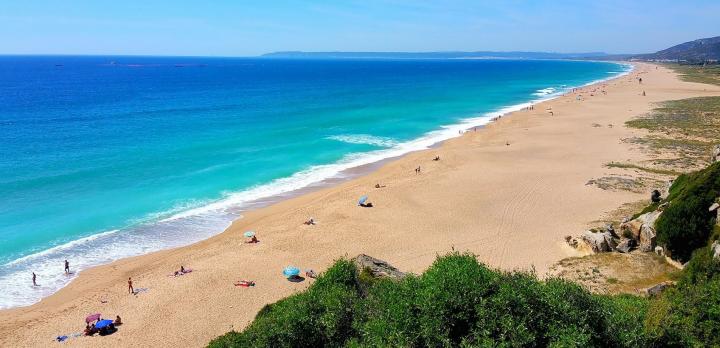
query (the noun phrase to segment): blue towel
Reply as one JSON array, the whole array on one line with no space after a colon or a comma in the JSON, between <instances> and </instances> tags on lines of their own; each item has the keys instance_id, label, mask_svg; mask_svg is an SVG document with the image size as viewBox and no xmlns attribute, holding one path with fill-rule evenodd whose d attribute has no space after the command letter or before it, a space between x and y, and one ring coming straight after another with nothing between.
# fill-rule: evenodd
<instances>
[{"instance_id":1,"label":"blue towel","mask_svg":"<svg viewBox=\"0 0 720 348\"><path fill-rule=\"evenodd\" d=\"M59 342L62 342L66 340L69 337L65 335L62 336L59 336L55 339Z\"/></svg>"}]
</instances>

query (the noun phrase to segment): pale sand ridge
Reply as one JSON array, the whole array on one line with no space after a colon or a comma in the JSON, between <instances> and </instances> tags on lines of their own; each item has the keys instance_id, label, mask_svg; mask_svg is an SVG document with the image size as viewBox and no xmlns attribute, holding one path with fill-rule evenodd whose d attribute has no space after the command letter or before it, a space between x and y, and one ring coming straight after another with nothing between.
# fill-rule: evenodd
<instances>
[{"instance_id":1,"label":"pale sand ridge","mask_svg":"<svg viewBox=\"0 0 720 348\"><path fill-rule=\"evenodd\" d=\"M625 77L583 88L584 101L571 94L535 106L534 111L518 111L482 129L445 142L440 148L411 153L366 176L248 213L220 235L190 246L127 259L82 272L68 287L30 307L0 311L0 347L51 346L56 335L82 332L85 316L98 311L110 319L119 313L125 322L113 336L72 338L63 344L71 346L204 346L209 340L233 328L242 330L262 307L307 287L313 280L293 284L282 278L282 269L289 265L324 271L336 258L364 253L386 260L403 271L422 272L437 256L453 250L472 252L490 266L506 269L534 267L541 276L555 262L576 252L564 244L563 236L584 230L589 222L624 203L646 198L647 194L622 191L606 191L585 183L617 170L604 167L607 162L643 159L644 155L621 140L639 132L625 127L623 122L650 110L652 102L698 96L720 95L718 87L679 81L673 72L647 64L636 64L636 70ZM126 280L132 275L136 288L150 288L136 296L127 295ZM260 243L253 245L244 244L243 231L256 230ZM250 278L258 283L254 288L234 287L233 281ZM356 199L367 193L375 208L359 208ZM195 269L190 275L167 277L181 265ZM312 216L318 225L306 226L301 223ZM413 173L418 164L422 167L422 175ZM643 85L637 83L638 75L643 77ZM376 182L387 187L374 189ZM441 161L431 161L438 154ZM545 109L552 108L553 116Z\"/></svg>"}]
</instances>

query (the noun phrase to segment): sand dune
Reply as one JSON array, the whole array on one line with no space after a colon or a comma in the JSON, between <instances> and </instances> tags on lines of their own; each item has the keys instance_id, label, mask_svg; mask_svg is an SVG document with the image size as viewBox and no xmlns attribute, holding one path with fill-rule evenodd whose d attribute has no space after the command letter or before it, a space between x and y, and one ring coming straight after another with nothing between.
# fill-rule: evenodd
<instances>
[{"instance_id":1,"label":"sand dune","mask_svg":"<svg viewBox=\"0 0 720 348\"><path fill-rule=\"evenodd\" d=\"M579 232L591 222L624 203L646 198L649 194L602 190L586 182L614 171L603 166L609 162L643 158L643 154L621 141L637 132L623 126L624 121L648 111L652 102L705 95L720 95L720 88L679 81L673 72L647 64L637 64L634 73L581 91L585 98L580 102L573 93L536 106L533 111L518 111L488 126L448 141L438 148L409 154L359 178L248 213L220 235L190 246L128 259L82 272L72 284L34 306L0 312L0 347L49 346L55 336L83 331L85 315L97 311L110 318L120 314L126 323L113 336L70 338L66 344L73 346L200 346L230 329L243 329L262 306L303 289L313 281L290 283L281 276L282 268L290 264L322 272L335 258L365 253L388 261L404 271L422 272L437 256L453 249L474 252L486 264L505 269L534 267L541 276L555 262L576 252L564 244L563 236ZM242 232L251 229L257 231L260 244L244 244ZM135 296L127 294L126 279L132 275L136 288L150 289ZM375 207L362 209L356 205L358 196L368 194ZM193 273L179 277L166 276L181 265L195 269ZM238 288L231 283L240 279L252 279L258 283L254 288ZM301 224L311 215L318 223L312 227ZM423 169L419 176L413 172L418 165ZM645 81L641 86L637 81L638 75ZM376 182L387 186L374 189ZM431 161L438 154L441 161Z\"/></svg>"}]
</instances>

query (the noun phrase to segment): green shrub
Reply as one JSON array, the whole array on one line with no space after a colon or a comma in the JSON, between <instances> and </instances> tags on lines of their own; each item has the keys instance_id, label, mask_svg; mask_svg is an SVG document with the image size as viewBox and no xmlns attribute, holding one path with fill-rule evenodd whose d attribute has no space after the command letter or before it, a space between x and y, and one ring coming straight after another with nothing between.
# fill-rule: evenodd
<instances>
[{"instance_id":1,"label":"green shrub","mask_svg":"<svg viewBox=\"0 0 720 348\"><path fill-rule=\"evenodd\" d=\"M370 290L361 307L358 310L357 320L355 328L359 334L359 339L367 345L379 347L405 347L420 346L420 337L417 298L419 286L419 279L413 276L408 276L399 281L385 279L377 281Z\"/></svg>"},{"instance_id":2,"label":"green shrub","mask_svg":"<svg viewBox=\"0 0 720 348\"><path fill-rule=\"evenodd\" d=\"M598 300L602 303L604 326L605 331L603 335L606 340L604 346L625 347L641 347L647 345L647 341L644 335L644 321L647 315L648 307L649 303L648 299L629 295L620 295L616 296L598 296Z\"/></svg>"},{"instance_id":3,"label":"green shrub","mask_svg":"<svg viewBox=\"0 0 720 348\"><path fill-rule=\"evenodd\" d=\"M474 255L456 253L436 260L433 264L421 277L417 300L420 329L420 333L425 344L431 346L440 346L455 345L470 332L478 318L476 306L496 290L498 274L479 264Z\"/></svg>"},{"instance_id":4,"label":"green shrub","mask_svg":"<svg viewBox=\"0 0 720 348\"><path fill-rule=\"evenodd\" d=\"M658 244L664 245L670 252L673 258L684 262L688 260L695 249L705 246L714 230L715 214L707 210L720 194L720 161L700 171L686 175L682 175L673 183L668 199L670 203L656 222L657 240Z\"/></svg>"},{"instance_id":5,"label":"green shrub","mask_svg":"<svg viewBox=\"0 0 720 348\"><path fill-rule=\"evenodd\" d=\"M712 259L707 247L695 253L677 287L668 290L657 298L648 299L627 295L615 296L593 295L579 285L560 279L538 280L533 273L494 271L477 262L474 255L454 253L437 259L425 273L418 277L410 275L400 280L378 279L359 281L361 275L351 262L341 259L305 291L263 308L252 324L242 332L230 332L210 342L210 347L518 347L585 347L718 346L720 342L720 265Z\"/></svg>"}]
</instances>

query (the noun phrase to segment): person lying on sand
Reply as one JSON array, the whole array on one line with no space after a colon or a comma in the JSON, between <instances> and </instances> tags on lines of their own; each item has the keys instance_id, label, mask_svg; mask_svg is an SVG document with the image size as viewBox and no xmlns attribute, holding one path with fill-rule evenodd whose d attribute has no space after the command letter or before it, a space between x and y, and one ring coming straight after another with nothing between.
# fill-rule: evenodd
<instances>
[{"instance_id":1,"label":"person lying on sand","mask_svg":"<svg viewBox=\"0 0 720 348\"><path fill-rule=\"evenodd\" d=\"M92 336L96 333L98 332L94 325L87 324L85 329L84 331L84 335L87 336Z\"/></svg>"},{"instance_id":2,"label":"person lying on sand","mask_svg":"<svg viewBox=\"0 0 720 348\"><path fill-rule=\"evenodd\" d=\"M432 160L434 161L438 161L441 159L439 158L441 157L437 156Z\"/></svg>"},{"instance_id":3,"label":"person lying on sand","mask_svg":"<svg viewBox=\"0 0 720 348\"><path fill-rule=\"evenodd\" d=\"M315 225L315 222L313 218L311 218L303 223L306 225Z\"/></svg>"},{"instance_id":4,"label":"person lying on sand","mask_svg":"<svg viewBox=\"0 0 720 348\"><path fill-rule=\"evenodd\" d=\"M307 270L306 269L305 275L309 278L313 278L313 279L317 278L317 275L315 271L311 269Z\"/></svg>"},{"instance_id":5,"label":"person lying on sand","mask_svg":"<svg viewBox=\"0 0 720 348\"><path fill-rule=\"evenodd\" d=\"M245 242L246 243L257 243L259 242L256 236L254 234L250 239Z\"/></svg>"},{"instance_id":6,"label":"person lying on sand","mask_svg":"<svg viewBox=\"0 0 720 348\"><path fill-rule=\"evenodd\" d=\"M237 281L233 284L236 286L246 287L250 287L255 286L255 282L253 281L243 280L239 280L241 281Z\"/></svg>"},{"instance_id":7,"label":"person lying on sand","mask_svg":"<svg viewBox=\"0 0 720 348\"><path fill-rule=\"evenodd\" d=\"M173 275L176 276L181 276L188 273L192 272L192 269L185 269L184 266L181 265L180 269L177 271L175 271Z\"/></svg>"},{"instance_id":8,"label":"person lying on sand","mask_svg":"<svg viewBox=\"0 0 720 348\"><path fill-rule=\"evenodd\" d=\"M362 207L373 207L373 203L369 202L360 204L358 204Z\"/></svg>"}]
</instances>

